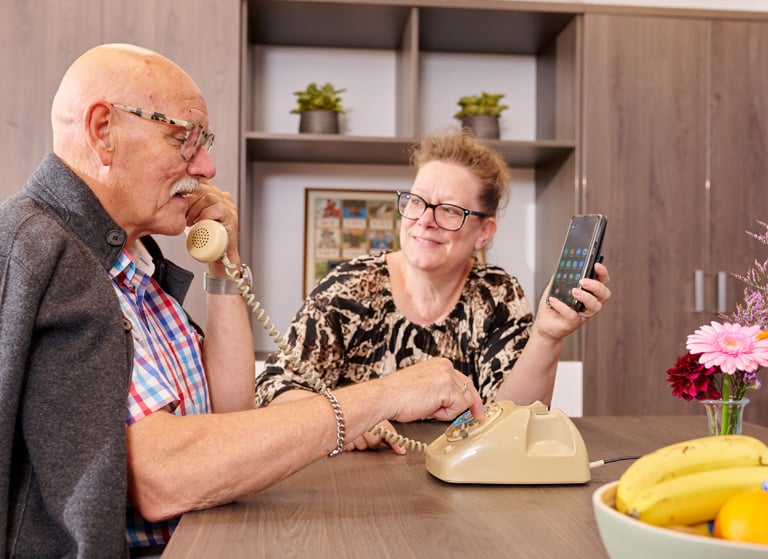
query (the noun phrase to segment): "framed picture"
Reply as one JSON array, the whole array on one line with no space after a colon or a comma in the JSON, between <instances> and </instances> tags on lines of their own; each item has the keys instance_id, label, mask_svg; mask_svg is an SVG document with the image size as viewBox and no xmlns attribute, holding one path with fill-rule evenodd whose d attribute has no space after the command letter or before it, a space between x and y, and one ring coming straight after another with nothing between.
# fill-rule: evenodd
<instances>
[{"instance_id":1,"label":"framed picture","mask_svg":"<svg viewBox=\"0 0 768 559\"><path fill-rule=\"evenodd\" d=\"M397 196L395 191L360 190L341 190L314 188L305 188L304 290L305 298L317 281L338 264L364 254L398 249L400 219L396 207Z\"/></svg>"}]
</instances>

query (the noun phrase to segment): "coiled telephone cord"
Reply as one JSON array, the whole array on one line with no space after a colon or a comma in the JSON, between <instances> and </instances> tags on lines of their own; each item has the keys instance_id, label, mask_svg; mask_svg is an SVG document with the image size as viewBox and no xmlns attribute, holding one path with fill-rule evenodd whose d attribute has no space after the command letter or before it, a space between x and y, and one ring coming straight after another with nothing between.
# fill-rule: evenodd
<instances>
[{"instance_id":1,"label":"coiled telephone cord","mask_svg":"<svg viewBox=\"0 0 768 559\"><path fill-rule=\"evenodd\" d=\"M226 273L236 284L243 298L257 321L261 322L263 327L277 345L279 350L288 360L298 373L310 386L316 393L323 393L328 387L321 377L309 369L306 361L302 361L294 349L288 344L287 337L282 335L271 320L262 306L251 291L245 280L241 277L238 268L224 255L221 259L225 266ZM427 444L410 439L377 425L371 430L372 434L381 436L385 440L401 447L416 451L426 452Z\"/></svg>"},{"instance_id":2,"label":"coiled telephone cord","mask_svg":"<svg viewBox=\"0 0 768 559\"><path fill-rule=\"evenodd\" d=\"M381 436L386 441L409 450L425 453L428 445L420 441L414 440L393 432L377 424L371 431L372 434Z\"/></svg>"},{"instance_id":3,"label":"coiled telephone cord","mask_svg":"<svg viewBox=\"0 0 768 559\"><path fill-rule=\"evenodd\" d=\"M236 284L248 307L254 315L257 321L261 322L263 327L278 346L278 350L283 354L312 389L318 393L325 391L327 387L323 380L315 373L309 370L306 362L302 361L287 341L287 337L283 336L272 322L262 305L255 297L244 279L240 275L239 271L235 265L231 263L226 255L222 255L221 259L225 266L226 273Z\"/></svg>"}]
</instances>

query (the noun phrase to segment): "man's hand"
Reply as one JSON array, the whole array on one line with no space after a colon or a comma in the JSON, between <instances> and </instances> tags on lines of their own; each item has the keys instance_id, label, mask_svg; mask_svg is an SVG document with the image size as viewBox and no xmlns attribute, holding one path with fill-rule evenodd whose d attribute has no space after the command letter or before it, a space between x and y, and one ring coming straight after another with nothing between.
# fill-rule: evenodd
<instances>
[{"instance_id":1,"label":"man's hand","mask_svg":"<svg viewBox=\"0 0 768 559\"><path fill-rule=\"evenodd\" d=\"M407 422L429 417L444 420L451 420L469 408L475 418L480 419L484 417L482 400L470 379L454 369L450 361L444 358L433 358L390 374L376 381L385 384L392 395L390 402L392 409L390 419L402 422Z\"/></svg>"}]
</instances>

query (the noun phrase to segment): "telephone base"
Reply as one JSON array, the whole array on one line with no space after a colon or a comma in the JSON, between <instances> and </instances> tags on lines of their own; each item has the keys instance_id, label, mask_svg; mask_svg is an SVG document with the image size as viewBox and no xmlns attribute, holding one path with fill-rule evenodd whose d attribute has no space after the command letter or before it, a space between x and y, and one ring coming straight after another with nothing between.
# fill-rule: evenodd
<instances>
[{"instance_id":1,"label":"telephone base","mask_svg":"<svg viewBox=\"0 0 768 559\"><path fill-rule=\"evenodd\" d=\"M581 435L569 417L560 409L549 410L542 402L536 402L527 406L518 406L510 402L500 401L486 406L486 419L479 423L468 412L459 417L445 432L427 447L425 467L436 478L451 483L500 484L579 484L588 482L591 478L587 451Z\"/></svg>"}]
</instances>

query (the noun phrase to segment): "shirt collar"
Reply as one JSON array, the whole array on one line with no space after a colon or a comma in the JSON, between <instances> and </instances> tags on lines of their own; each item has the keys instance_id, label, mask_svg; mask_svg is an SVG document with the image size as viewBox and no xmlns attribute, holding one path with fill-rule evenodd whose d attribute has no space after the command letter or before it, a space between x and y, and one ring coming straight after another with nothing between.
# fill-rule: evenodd
<instances>
[{"instance_id":1,"label":"shirt collar","mask_svg":"<svg viewBox=\"0 0 768 559\"><path fill-rule=\"evenodd\" d=\"M110 271L110 277L115 281L130 286L138 287L140 285L154 273L155 267L151 256L144 246L138 239L129 249L123 249L120 255Z\"/></svg>"}]
</instances>

